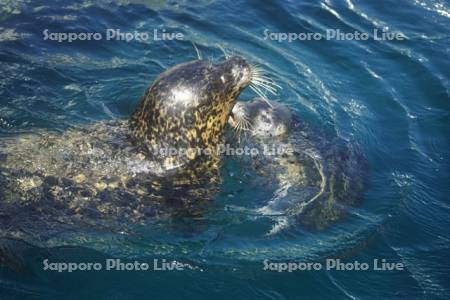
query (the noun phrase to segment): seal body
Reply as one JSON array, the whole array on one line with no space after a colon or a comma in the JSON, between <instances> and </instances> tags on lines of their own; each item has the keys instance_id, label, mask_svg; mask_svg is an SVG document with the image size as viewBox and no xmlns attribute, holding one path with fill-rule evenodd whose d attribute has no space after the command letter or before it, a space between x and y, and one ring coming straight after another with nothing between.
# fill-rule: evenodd
<instances>
[{"instance_id":1,"label":"seal body","mask_svg":"<svg viewBox=\"0 0 450 300\"><path fill-rule=\"evenodd\" d=\"M146 91L130 119L97 123L60 132L41 131L0 141L0 207L2 211L0 218L0 229L8 229L10 234L16 237L43 239L54 230L73 226L78 229L84 225L91 227L107 225L108 230L120 230L128 224L142 224L156 217L187 216L201 215L216 192L220 178L218 170L222 158L214 152L204 154L205 149L212 149L222 141L224 128L237 96L251 81L251 70L243 58L233 57L219 64L206 61L192 61L174 67L162 73ZM40 234L35 236L27 235L32 229ZM161 153L161 149L169 151Z\"/></svg>"},{"instance_id":2,"label":"seal body","mask_svg":"<svg viewBox=\"0 0 450 300\"><path fill-rule=\"evenodd\" d=\"M224 128L238 95L251 82L251 68L241 57L234 57L224 62L217 64L201 60L186 63L175 67L161 74L146 92L130 119L130 129L136 141L144 145L150 159L160 161L163 168L169 169L181 166L199 158L206 152L214 152L218 144L222 142ZM160 151L164 151L166 155L162 156Z\"/></svg>"},{"instance_id":3,"label":"seal body","mask_svg":"<svg viewBox=\"0 0 450 300\"><path fill-rule=\"evenodd\" d=\"M270 216L276 216L276 222L270 232L274 233L291 224L296 220L302 224L314 228L322 228L342 217L346 211L345 206L356 204L365 186L365 161L357 150L350 144L344 142L334 135L312 128L293 115L289 108L283 104L265 99L257 98L251 101L237 102L228 121L235 133L232 139L236 140L237 147L247 147L259 149L256 156L244 157L237 157L241 165L250 165L263 180L267 180L267 185L275 183L276 188L270 201L263 204L257 211L262 214ZM277 153L271 149L281 149ZM233 139L237 135L239 139Z\"/></svg>"}]
</instances>

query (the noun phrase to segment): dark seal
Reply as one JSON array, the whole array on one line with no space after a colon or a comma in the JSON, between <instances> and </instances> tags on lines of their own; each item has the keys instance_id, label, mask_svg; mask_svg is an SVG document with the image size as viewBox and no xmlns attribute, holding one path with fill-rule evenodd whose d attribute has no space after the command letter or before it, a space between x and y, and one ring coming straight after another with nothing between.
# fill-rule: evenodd
<instances>
[{"instance_id":1,"label":"dark seal","mask_svg":"<svg viewBox=\"0 0 450 300\"><path fill-rule=\"evenodd\" d=\"M130 119L130 126L132 134L137 141L144 144L150 159L159 161L164 169L172 169L186 164L197 159L205 153L214 153L217 147L222 141L224 129L231 111L236 102L236 98L244 88L250 84L252 77L252 70L245 60L239 57L233 57L222 63L214 64L208 61L200 60L181 64L161 74L146 92Z\"/></svg>"},{"instance_id":2,"label":"dark seal","mask_svg":"<svg viewBox=\"0 0 450 300\"><path fill-rule=\"evenodd\" d=\"M222 142L224 129L232 109L240 92L251 82L253 75L252 69L242 57L232 57L223 62L216 63L200 60L180 64L160 74L145 92L130 119L101 122L60 132L42 131L1 140L0 191L0 232L29 241L36 239L44 240L56 230L66 231L66 227L80 229L85 225L91 228L103 228L114 231L123 231L127 224L144 224L156 217L189 216L200 214L214 196L220 179L219 172L221 155L214 150ZM28 235L33 230L38 234Z\"/></svg>"},{"instance_id":3,"label":"dark seal","mask_svg":"<svg viewBox=\"0 0 450 300\"><path fill-rule=\"evenodd\" d=\"M342 140L333 133L326 133L310 126L292 113L288 107L279 102L257 98L250 101L237 102L233 109L228 122L238 138L238 147L247 147L258 149L259 155L239 158L239 165L250 165L261 176L260 180L268 180L268 184L276 182L277 188L269 202L263 204L255 212L269 216L275 216L276 221L270 233L275 233L297 222L312 228L320 229L342 218L350 208L359 202L366 185L366 164L364 158L354 144ZM285 149L277 154L263 149Z\"/></svg>"},{"instance_id":4,"label":"dark seal","mask_svg":"<svg viewBox=\"0 0 450 300\"><path fill-rule=\"evenodd\" d=\"M249 134L263 138L278 137L287 134L292 121L292 114L289 108L277 102L259 98L256 98L248 102L237 102L233 108L229 119L229 123L233 129L238 130L247 131Z\"/></svg>"}]
</instances>

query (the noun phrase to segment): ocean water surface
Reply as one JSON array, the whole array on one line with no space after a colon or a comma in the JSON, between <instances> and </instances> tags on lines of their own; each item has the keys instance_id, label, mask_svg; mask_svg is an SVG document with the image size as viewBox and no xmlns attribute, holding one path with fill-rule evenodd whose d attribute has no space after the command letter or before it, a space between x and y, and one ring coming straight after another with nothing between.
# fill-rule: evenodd
<instances>
[{"instance_id":1,"label":"ocean water surface","mask_svg":"<svg viewBox=\"0 0 450 300\"><path fill-rule=\"evenodd\" d=\"M370 299L378 298L445 299L450 298L450 164L449 160L450 90L450 6L447 1L431 0L373 1L341 0L305 1L99 1L26 1L0 0L0 140L45 130L57 131L106 120L123 119L131 114L141 95L155 77L171 66L197 58L196 46L205 59L222 60L224 51L238 54L261 66L282 87L272 99L285 104L304 122L328 132L359 148L366 161L367 185L360 201L343 219L317 231L295 224L272 230L284 220L256 214L254 209L272 197L250 174L242 174L233 161L225 161L224 181L211 209L204 217L190 220L167 220L136 228L129 233L99 231L58 233L41 241L11 240L5 247L20 254L22 270L6 267L0 268L0 299L64 299L81 298L132 299L136 298L179 299ZM187 267L184 271L102 271L52 272L43 270L44 258L64 262L102 262L110 258L146 262L180 261ZM284 272L265 270L265 262L325 262L328 258L371 263L376 259L405 265L403 271L359 271L319 270ZM105 38L107 29L117 29L123 32L180 33L184 39L166 40L125 40L57 41L45 38L45 33L100 32ZM364 32L369 34L367 41L345 38L281 41L268 33L318 33L325 35L328 30L339 30L344 33ZM373 31L402 33L404 40L377 40ZM257 96L247 88L239 97L244 102ZM1 236L7 236L8 228L2 228Z\"/></svg>"}]
</instances>

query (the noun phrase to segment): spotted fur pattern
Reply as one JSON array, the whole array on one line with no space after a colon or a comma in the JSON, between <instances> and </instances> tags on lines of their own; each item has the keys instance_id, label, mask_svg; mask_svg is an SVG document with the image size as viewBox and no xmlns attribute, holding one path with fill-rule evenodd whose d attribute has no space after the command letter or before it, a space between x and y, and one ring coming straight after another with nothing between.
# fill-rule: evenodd
<instances>
[{"instance_id":1,"label":"spotted fur pattern","mask_svg":"<svg viewBox=\"0 0 450 300\"><path fill-rule=\"evenodd\" d=\"M162 73L145 93L130 120L131 131L137 143L142 143L151 159L160 161L164 169L172 169L198 159L201 154L198 150L210 150L214 152L216 146L222 143L224 129L231 111L240 92L250 83L249 73L249 67L242 58L234 57L222 63L214 64L208 61L198 60L179 65ZM157 151L175 149L177 154L161 156Z\"/></svg>"}]
</instances>

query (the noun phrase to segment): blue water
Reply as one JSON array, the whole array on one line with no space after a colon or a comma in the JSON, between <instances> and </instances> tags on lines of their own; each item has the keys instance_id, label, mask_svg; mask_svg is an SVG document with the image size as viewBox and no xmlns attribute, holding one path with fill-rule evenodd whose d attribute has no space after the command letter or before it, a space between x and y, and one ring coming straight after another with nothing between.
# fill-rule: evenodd
<instances>
[{"instance_id":1,"label":"blue water","mask_svg":"<svg viewBox=\"0 0 450 300\"><path fill-rule=\"evenodd\" d=\"M370 299L377 298L448 299L450 295L450 204L449 200L450 48L450 6L447 1L427 0L393 1L326 0L322 1L186 1L179 3L168 1L18 1L0 0L0 137L4 138L45 129L63 129L102 120L128 117L150 81L170 66L197 58L192 41L206 58L220 60L223 56L219 46L239 54L262 66L282 88L274 99L286 104L305 122L337 133L342 139L359 146L368 163L368 185L360 205L351 209L346 218L322 230L308 230L296 225L269 236L266 222L235 208L240 204L244 207L265 193L251 179L226 176L211 217L184 223L157 222L133 235L94 233L85 238L53 239L40 248L30 248L25 259L31 267L22 273L2 267L0 274L0 298L100 298L211 299ZM82 272L64 273L42 271L42 257L50 257L56 261L101 261L112 257L150 262L154 258L182 261L193 268L185 271L159 272ZM278 272L263 270L263 260L321 262L327 258L340 258L344 261L371 262L375 259L404 263L405 271L316 271ZM358 31L372 33L375 28L401 32L408 38L404 41L341 41L333 40L280 42L264 38L264 29L274 32L324 32L329 28L349 32ZM117 28L128 32L162 30L183 33L184 40L158 41L90 41L58 42L43 39L43 32L104 32L108 28ZM246 100L256 96L246 89L239 98Z\"/></svg>"}]
</instances>

